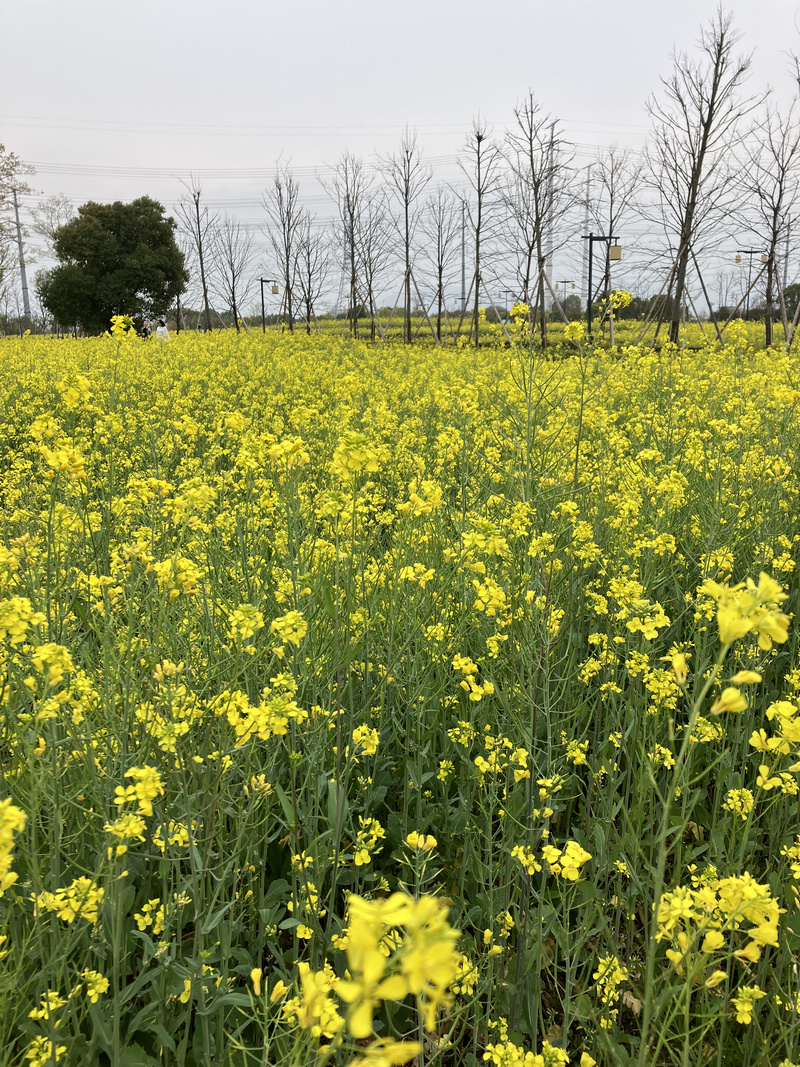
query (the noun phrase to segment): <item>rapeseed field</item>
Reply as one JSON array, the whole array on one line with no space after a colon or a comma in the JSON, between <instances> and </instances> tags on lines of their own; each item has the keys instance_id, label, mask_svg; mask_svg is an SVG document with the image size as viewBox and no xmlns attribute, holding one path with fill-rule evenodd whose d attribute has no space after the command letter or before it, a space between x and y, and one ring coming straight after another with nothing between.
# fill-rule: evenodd
<instances>
[{"instance_id":1,"label":"rapeseed field","mask_svg":"<svg viewBox=\"0 0 800 1067\"><path fill-rule=\"evenodd\" d=\"M754 352L742 327L725 347L592 350L579 340L544 357L525 342L494 348L378 347L344 338L219 333L143 342L118 323L113 336L75 341L24 337L0 342L0 653L3 665L0 830L0 1064L71 1065L462 1065L783 1064L800 1062L800 675L796 632L800 363L779 349Z\"/></svg>"}]
</instances>

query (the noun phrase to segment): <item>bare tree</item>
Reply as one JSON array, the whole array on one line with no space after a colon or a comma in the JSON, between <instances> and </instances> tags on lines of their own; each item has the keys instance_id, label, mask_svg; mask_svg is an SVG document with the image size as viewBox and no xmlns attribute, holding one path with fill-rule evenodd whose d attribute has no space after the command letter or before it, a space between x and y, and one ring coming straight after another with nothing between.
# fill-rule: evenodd
<instances>
[{"instance_id":1,"label":"bare tree","mask_svg":"<svg viewBox=\"0 0 800 1067\"><path fill-rule=\"evenodd\" d=\"M205 316L205 331L211 331L211 312L209 300L210 264L212 239L219 222L219 214L210 212L202 200L202 187L193 177L187 187L187 194L182 197L175 208L179 226L188 242L188 250L197 263L200 277Z\"/></svg>"},{"instance_id":2,"label":"bare tree","mask_svg":"<svg viewBox=\"0 0 800 1067\"><path fill-rule=\"evenodd\" d=\"M14 195L30 194L34 190L22 179L36 172L32 166L23 162L15 153L7 151L4 145L0 142L0 240L12 233L12 224L8 222L4 216L6 212L12 210Z\"/></svg>"},{"instance_id":3,"label":"bare tree","mask_svg":"<svg viewBox=\"0 0 800 1067\"><path fill-rule=\"evenodd\" d=\"M293 299L296 283L298 244L304 211L299 204L299 186L286 164L278 165L272 186L265 191L262 202L268 218L268 224L265 232L276 263L276 270L283 283L285 304L289 330L293 333L294 325Z\"/></svg>"},{"instance_id":4,"label":"bare tree","mask_svg":"<svg viewBox=\"0 0 800 1067\"><path fill-rule=\"evenodd\" d=\"M436 325L437 338L441 343L442 335L442 314L445 302L445 286L448 272L457 256L460 221L457 212L457 203L453 194L447 189L441 187L427 199L421 222L421 229L427 240L425 244L425 256L431 264L435 281L435 301L437 306Z\"/></svg>"},{"instance_id":5,"label":"bare tree","mask_svg":"<svg viewBox=\"0 0 800 1067\"><path fill-rule=\"evenodd\" d=\"M503 151L510 168L510 174L503 193L503 202L506 209L506 222L517 257L517 276L525 303L532 303L531 283L536 276L536 303L543 348L547 346L545 306L545 274L548 254L554 249L556 228L574 203L572 162L574 154L567 149L556 120L543 111L530 92L523 104L514 111L515 123L505 136Z\"/></svg>"},{"instance_id":6,"label":"bare tree","mask_svg":"<svg viewBox=\"0 0 800 1067\"><path fill-rule=\"evenodd\" d=\"M727 310L734 302L734 294L741 277L741 271L736 273L729 269L720 269L716 275L716 286L718 313L725 309Z\"/></svg>"},{"instance_id":7,"label":"bare tree","mask_svg":"<svg viewBox=\"0 0 800 1067\"><path fill-rule=\"evenodd\" d=\"M473 312L474 344L477 349L479 342L479 322L478 318L481 277L481 246L488 220L487 215L491 207L491 198L497 188L499 153L498 147L491 138L486 124L479 116L474 122L464 147L465 159L460 160L460 166L471 187L473 201L468 203L468 212L473 229L475 244L473 285L474 291L474 308Z\"/></svg>"},{"instance_id":8,"label":"bare tree","mask_svg":"<svg viewBox=\"0 0 800 1067\"><path fill-rule=\"evenodd\" d=\"M14 274L16 261L10 244L0 241L0 300L8 301L14 282Z\"/></svg>"},{"instance_id":9,"label":"bare tree","mask_svg":"<svg viewBox=\"0 0 800 1067\"><path fill-rule=\"evenodd\" d=\"M252 290L253 283L251 273L256 256L256 252L252 236L239 222L229 217L224 217L214 229L211 242L211 249L214 266L214 281L216 294L224 301L231 311L237 333L240 329L241 312Z\"/></svg>"},{"instance_id":10,"label":"bare tree","mask_svg":"<svg viewBox=\"0 0 800 1067\"><path fill-rule=\"evenodd\" d=\"M362 160L345 151L337 163L333 179L322 184L336 204L338 213L337 235L343 257L343 267L349 282L349 304L348 315L353 336L358 336L358 301L357 290L362 218L373 179L365 174Z\"/></svg>"},{"instance_id":11,"label":"bare tree","mask_svg":"<svg viewBox=\"0 0 800 1067\"><path fill-rule=\"evenodd\" d=\"M44 240L46 253L52 257L54 253L54 246L56 231L77 215L72 202L66 195L58 194L45 199L37 206L29 208L33 221L32 230Z\"/></svg>"},{"instance_id":12,"label":"bare tree","mask_svg":"<svg viewBox=\"0 0 800 1067\"><path fill-rule=\"evenodd\" d=\"M740 101L739 92L750 65L750 57L734 56L733 50L741 35L732 29L732 16L719 8L707 27L702 27L699 40L700 59L692 59L685 53L673 53L673 73L663 81L663 99L651 98L647 105L654 123L651 143L648 149L646 174L658 197L658 217L676 253L667 289L667 298L672 297L669 339L677 342L689 260L701 235L730 209L736 196L735 183L728 181L733 148L740 140L739 120L757 104L755 100Z\"/></svg>"},{"instance_id":13,"label":"bare tree","mask_svg":"<svg viewBox=\"0 0 800 1067\"><path fill-rule=\"evenodd\" d=\"M642 166L634 158L629 149L613 145L607 149L599 149L592 169L599 194L590 200L590 210L594 223L611 238L619 235L625 215L630 213L641 184ZM610 239L605 245L605 260L602 284L604 295L608 297L611 285L610 274Z\"/></svg>"},{"instance_id":14,"label":"bare tree","mask_svg":"<svg viewBox=\"0 0 800 1067\"><path fill-rule=\"evenodd\" d=\"M766 279L766 310L765 319L767 348L773 343L775 280L779 244L788 239L794 212L800 199L800 123L794 100L785 116L768 103L763 116L755 125L753 131L755 147L751 149L742 177L740 188L752 196L753 208L750 228L767 256Z\"/></svg>"},{"instance_id":15,"label":"bare tree","mask_svg":"<svg viewBox=\"0 0 800 1067\"><path fill-rule=\"evenodd\" d=\"M399 217L394 217L395 224L402 237L405 265L404 297L405 301L404 328L404 342L411 343L411 246L418 219L418 212L415 207L416 202L432 177L432 170L422 163L421 156L417 146L417 136L406 127L401 141L400 152L380 161L388 184L397 198L399 209Z\"/></svg>"},{"instance_id":16,"label":"bare tree","mask_svg":"<svg viewBox=\"0 0 800 1067\"><path fill-rule=\"evenodd\" d=\"M316 225L316 219L305 209L301 214L296 241L296 274L299 293L303 308L307 334L311 332L311 324L315 314L315 307L324 290L329 267L328 245L326 232Z\"/></svg>"},{"instance_id":17,"label":"bare tree","mask_svg":"<svg viewBox=\"0 0 800 1067\"><path fill-rule=\"evenodd\" d=\"M375 340L378 315L377 296L379 289L379 280L392 258L392 249L390 234L392 224L385 197L380 190L365 198L358 233L358 242L357 249L359 272L363 280L367 308L371 319L370 334L371 340Z\"/></svg>"}]
</instances>

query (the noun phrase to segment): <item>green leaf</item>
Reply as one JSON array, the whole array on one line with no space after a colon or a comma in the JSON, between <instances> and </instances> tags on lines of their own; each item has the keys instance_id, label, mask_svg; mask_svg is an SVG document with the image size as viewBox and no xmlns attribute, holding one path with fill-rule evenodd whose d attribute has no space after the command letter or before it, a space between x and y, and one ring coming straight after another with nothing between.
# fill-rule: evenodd
<instances>
[{"instance_id":1,"label":"green leaf","mask_svg":"<svg viewBox=\"0 0 800 1067\"><path fill-rule=\"evenodd\" d=\"M277 879L271 882L264 896L262 906L266 909L270 909L281 902L290 889L290 883L284 879Z\"/></svg>"},{"instance_id":2,"label":"green leaf","mask_svg":"<svg viewBox=\"0 0 800 1067\"><path fill-rule=\"evenodd\" d=\"M157 1022L153 1022L143 1029L151 1031L156 1037L161 1047L170 1051L175 1052L176 1048L175 1043L173 1038L162 1024Z\"/></svg>"},{"instance_id":3,"label":"green leaf","mask_svg":"<svg viewBox=\"0 0 800 1067\"><path fill-rule=\"evenodd\" d=\"M324 609L327 615L332 619L334 618L336 613L335 608L331 584L326 582L322 589L322 596Z\"/></svg>"},{"instance_id":4,"label":"green leaf","mask_svg":"<svg viewBox=\"0 0 800 1067\"><path fill-rule=\"evenodd\" d=\"M158 1067L158 1061L153 1058L137 1045L120 1050L115 1062L115 1067Z\"/></svg>"},{"instance_id":5,"label":"green leaf","mask_svg":"<svg viewBox=\"0 0 800 1067\"><path fill-rule=\"evenodd\" d=\"M349 807L345 788L334 780L328 782L328 796L327 807L328 821L334 834L340 833L345 825L349 811Z\"/></svg>"},{"instance_id":6,"label":"green leaf","mask_svg":"<svg viewBox=\"0 0 800 1067\"><path fill-rule=\"evenodd\" d=\"M208 934L215 930L224 916L230 909L236 901L231 900L213 914L201 925L201 929L204 934Z\"/></svg>"},{"instance_id":7,"label":"green leaf","mask_svg":"<svg viewBox=\"0 0 800 1067\"><path fill-rule=\"evenodd\" d=\"M296 822L293 807L286 793L280 784L276 784L275 789L287 820L287 825L290 830L295 828Z\"/></svg>"}]
</instances>

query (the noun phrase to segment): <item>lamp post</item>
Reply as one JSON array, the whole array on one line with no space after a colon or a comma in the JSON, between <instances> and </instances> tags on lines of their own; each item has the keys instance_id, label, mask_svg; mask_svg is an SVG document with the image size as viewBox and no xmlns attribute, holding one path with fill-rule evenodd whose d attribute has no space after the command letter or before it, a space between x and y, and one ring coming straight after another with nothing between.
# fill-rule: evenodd
<instances>
[{"instance_id":1,"label":"lamp post","mask_svg":"<svg viewBox=\"0 0 800 1067\"><path fill-rule=\"evenodd\" d=\"M264 289L264 285L269 283L272 287L272 294L276 296L279 292L279 288L277 280L271 279L260 278L262 321L262 333L266 332L265 310Z\"/></svg>"},{"instance_id":2,"label":"lamp post","mask_svg":"<svg viewBox=\"0 0 800 1067\"><path fill-rule=\"evenodd\" d=\"M575 288L575 284L574 280L568 279L562 279L555 281L555 289L559 291L559 286L563 287L564 295L565 293L564 299L566 299L566 295L567 286L571 286L572 290Z\"/></svg>"},{"instance_id":3,"label":"lamp post","mask_svg":"<svg viewBox=\"0 0 800 1067\"><path fill-rule=\"evenodd\" d=\"M621 260L621 245L611 243L620 239L613 235L597 235L591 232L586 235L582 235L582 239L589 241L588 271L587 327L587 332L590 342L592 338L592 284L593 262L593 247L595 242L604 242L608 244L609 260Z\"/></svg>"},{"instance_id":4,"label":"lamp post","mask_svg":"<svg viewBox=\"0 0 800 1067\"><path fill-rule=\"evenodd\" d=\"M749 319L750 299L752 264L753 255L760 255L762 264L767 262L767 256L762 250L746 249L737 250L735 260L736 264L741 263L741 255L748 255L748 287L746 297L746 319Z\"/></svg>"},{"instance_id":5,"label":"lamp post","mask_svg":"<svg viewBox=\"0 0 800 1067\"><path fill-rule=\"evenodd\" d=\"M510 306L509 302L513 297L513 290L507 289L501 289L498 293L498 298L502 300L505 296L509 298L505 302L508 306L506 307L507 317L510 312Z\"/></svg>"}]
</instances>

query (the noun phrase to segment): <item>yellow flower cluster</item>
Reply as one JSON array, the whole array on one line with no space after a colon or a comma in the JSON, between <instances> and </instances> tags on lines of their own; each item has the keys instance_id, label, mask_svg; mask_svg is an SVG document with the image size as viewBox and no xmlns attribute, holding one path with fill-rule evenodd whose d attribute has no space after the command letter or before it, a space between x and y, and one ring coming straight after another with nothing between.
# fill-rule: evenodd
<instances>
[{"instance_id":1,"label":"yellow flower cluster","mask_svg":"<svg viewBox=\"0 0 800 1067\"><path fill-rule=\"evenodd\" d=\"M371 862L374 854L381 849L380 841L386 838L385 831L377 819L359 816L359 828L353 848L355 867L366 865Z\"/></svg>"},{"instance_id":2,"label":"yellow flower cluster","mask_svg":"<svg viewBox=\"0 0 800 1067\"><path fill-rule=\"evenodd\" d=\"M158 935L163 932L164 928L165 910L161 902L160 898L153 898L143 905L141 912L135 913L133 917L140 931L144 931L152 926L154 934Z\"/></svg>"},{"instance_id":3,"label":"yellow flower cluster","mask_svg":"<svg viewBox=\"0 0 800 1067\"><path fill-rule=\"evenodd\" d=\"M28 598L18 596L14 596L9 599L0 601L0 640L8 640L12 647L17 646L27 639L28 632L33 627L42 625L46 619L44 613L34 610Z\"/></svg>"},{"instance_id":4,"label":"yellow flower cluster","mask_svg":"<svg viewBox=\"0 0 800 1067\"><path fill-rule=\"evenodd\" d=\"M14 834L24 831L27 815L8 798L0 801L0 896L18 880L18 874L10 870L13 859Z\"/></svg>"},{"instance_id":5,"label":"yellow flower cluster","mask_svg":"<svg viewBox=\"0 0 800 1067\"><path fill-rule=\"evenodd\" d=\"M569 1057L566 1050L552 1046L549 1042L543 1041L542 1052L538 1054L528 1051L507 1039L500 1043L486 1045L483 1060L499 1067L558 1067L569 1064Z\"/></svg>"},{"instance_id":6,"label":"yellow flower cluster","mask_svg":"<svg viewBox=\"0 0 800 1067\"><path fill-rule=\"evenodd\" d=\"M752 1023L752 1014L757 1001L764 998L767 994L756 985L752 986L743 985L738 988L736 996L733 997L731 1002L736 1012L736 1021L746 1025Z\"/></svg>"},{"instance_id":7,"label":"yellow flower cluster","mask_svg":"<svg viewBox=\"0 0 800 1067\"><path fill-rule=\"evenodd\" d=\"M52 449L43 444L39 446L40 453L50 468L50 477L54 478L57 473L67 473L72 481L82 481L86 479L86 461L79 451L67 441L63 441L56 448Z\"/></svg>"},{"instance_id":8,"label":"yellow flower cluster","mask_svg":"<svg viewBox=\"0 0 800 1067\"><path fill-rule=\"evenodd\" d=\"M527 750L521 747L515 747L509 738L501 736L496 737L487 731L483 734L484 746L487 756L478 756L474 760L479 782L483 784L488 776L497 776L502 774L509 768L513 768L513 779L516 784L530 778L529 761L529 754Z\"/></svg>"},{"instance_id":9,"label":"yellow flower cluster","mask_svg":"<svg viewBox=\"0 0 800 1067\"><path fill-rule=\"evenodd\" d=\"M545 845L542 849L542 856L547 862L553 875L558 875L565 880L575 882L579 879L582 867L592 858L590 853L583 849L576 841L568 841L562 851L553 845Z\"/></svg>"},{"instance_id":10,"label":"yellow flower cluster","mask_svg":"<svg viewBox=\"0 0 800 1067\"><path fill-rule=\"evenodd\" d=\"M310 457L302 438L297 438L276 442L267 449L267 454L272 462L278 465L285 465L286 469L300 468L308 464Z\"/></svg>"},{"instance_id":11,"label":"yellow flower cluster","mask_svg":"<svg viewBox=\"0 0 800 1067\"><path fill-rule=\"evenodd\" d=\"M80 917L92 923L96 922L105 897L105 889L99 886L90 878L82 876L73 881L70 885L57 889L54 893L44 892L33 897L36 913L53 912L63 921L70 924Z\"/></svg>"},{"instance_id":12,"label":"yellow flower cluster","mask_svg":"<svg viewBox=\"0 0 800 1067\"><path fill-rule=\"evenodd\" d=\"M354 746L359 748L364 755L375 755L379 742L379 736L378 731L365 725L361 725L352 732L352 741Z\"/></svg>"},{"instance_id":13,"label":"yellow flower cluster","mask_svg":"<svg viewBox=\"0 0 800 1067\"><path fill-rule=\"evenodd\" d=\"M447 910L437 898L424 896L416 900L402 893L395 893L386 899L369 901L352 895L348 901L349 930L346 942L349 977L338 980L330 965L315 973L304 963L297 964L301 980L300 994L283 1005L283 1013L316 1036L333 1037L346 1025L337 1001L347 1005L346 1023L349 1034L362 1041L372 1036L374 1010L381 1000L402 1000L409 994L414 996L427 1029L434 1031L438 1007L450 1004L453 994L450 989L464 971L462 959L455 949L458 933L447 923ZM420 1047L415 1044L407 1059L416 1054Z\"/></svg>"},{"instance_id":14,"label":"yellow flower cluster","mask_svg":"<svg viewBox=\"0 0 800 1067\"><path fill-rule=\"evenodd\" d=\"M348 431L341 437L333 455L332 467L337 477L344 481L349 481L353 474L363 471L372 472L378 471L383 457L382 451L373 444L366 435L357 431Z\"/></svg>"},{"instance_id":15,"label":"yellow flower cluster","mask_svg":"<svg viewBox=\"0 0 800 1067\"><path fill-rule=\"evenodd\" d=\"M788 598L780 584L761 571L758 584L751 579L731 587L708 579L698 590L717 602L717 618L720 640L723 645L729 645L751 633L757 635L759 648L768 651L774 642L782 643L787 640L789 619L780 609L779 605Z\"/></svg>"},{"instance_id":16,"label":"yellow flower cluster","mask_svg":"<svg viewBox=\"0 0 800 1067\"><path fill-rule=\"evenodd\" d=\"M752 791L745 788L729 790L722 807L730 811L739 817L742 821L747 821L749 815L753 808L754 798Z\"/></svg>"},{"instance_id":17,"label":"yellow flower cluster","mask_svg":"<svg viewBox=\"0 0 800 1067\"><path fill-rule=\"evenodd\" d=\"M515 846L511 851L511 856L517 859L525 871L530 875L541 871L543 869L536 859L533 851L525 846Z\"/></svg>"},{"instance_id":18,"label":"yellow flower cluster","mask_svg":"<svg viewBox=\"0 0 800 1067\"><path fill-rule=\"evenodd\" d=\"M598 969L592 975L596 983L595 990L601 1003L608 1011L608 1015L601 1020L601 1027L610 1029L610 1021L617 1018L618 1010L615 1006L620 998L619 986L628 981L630 976L627 968L623 966L617 956L612 954L608 954L598 959Z\"/></svg>"},{"instance_id":19,"label":"yellow flower cluster","mask_svg":"<svg viewBox=\"0 0 800 1067\"><path fill-rule=\"evenodd\" d=\"M705 984L712 987L728 976L714 960L721 956L723 960L730 956L753 963L759 960L764 947L778 945L778 919L783 912L768 885L757 883L746 871L743 875L720 878L711 871L704 875L692 875L692 887L680 886L661 895L657 908L658 940L667 940L671 946L665 953L680 975L687 967L704 969L712 965L717 968Z\"/></svg>"},{"instance_id":20,"label":"yellow flower cluster","mask_svg":"<svg viewBox=\"0 0 800 1067\"><path fill-rule=\"evenodd\" d=\"M240 604L237 608L230 612L228 619L229 625L228 635L232 641L243 642L254 636L257 631L265 626L263 614L251 604Z\"/></svg>"},{"instance_id":21,"label":"yellow flower cluster","mask_svg":"<svg viewBox=\"0 0 800 1067\"><path fill-rule=\"evenodd\" d=\"M265 741L275 736L285 736L288 732L290 722L303 723L308 719L308 713L297 704L293 697L298 687L290 674L284 672L274 677L262 691L260 704L252 706L247 695L240 691L225 691L210 703L215 716L224 717L232 728L235 738L234 744L238 748L252 741L256 738Z\"/></svg>"},{"instance_id":22,"label":"yellow flower cluster","mask_svg":"<svg viewBox=\"0 0 800 1067\"><path fill-rule=\"evenodd\" d=\"M338 1002L330 995L339 982L330 964L326 964L323 971L313 971L307 962L301 961L296 965L300 979L300 995L285 1002L281 1007L285 1018L294 1021L302 1028L310 1031L313 1037L333 1038L345 1025L345 1019L340 1015Z\"/></svg>"},{"instance_id":23,"label":"yellow flower cluster","mask_svg":"<svg viewBox=\"0 0 800 1067\"><path fill-rule=\"evenodd\" d=\"M510 1040L508 1034L509 1029L507 1020L501 1017L498 1021L488 1019L489 1030L498 1030L499 1041L486 1043L483 1060L498 1067L563 1067L571 1062L567 1050L554 1046L546 1039L542 1043L540 1053L535 1054ZM587 1054L583 1054L580 1063L580 1067L593 1067L595 1062Z\"/></svg>"},{"instance_id":24,"label":"yellow flower cluster","mask_svg":"<svg viewBox=\"0 0 800 1067\"><path fill-rule=\"evenodd\" d=\"M436 898L425 895L415 900L401 893L395 893L383 900L368 901L352 896L348 904L350 920L347 954L351 980L338 984L337 993L349 1006L348 1027L356 1039L371 1036L374 1005L380 999L401 1000L410 992L415 998L426 1028L431 1031L435 1030L437 1009L450 1003L449 989L459 973L460 958L454 947L459 934L447 922L447 908ZM395 934L395 947L390 957L386 958L380 948L389 932Z\"/></svg>"},{"instance_id":25,"label":"yellow flower cluster","mask_svg":"<svg viewBox=\"0 0 800 1067\"><path fill-rule=\"evenodd\" d=\"M481 683L477 680L478 666L469 657L456 655L452 662L453 669L461 672L464 676L459 685L468 695L470 701L477 702L494 693L494 685L488 681Z\"/></svg>"},{"instance_id":26,"label":"yellow flower cluster","mask_svg":"<svg viewBox=\"0 0 800 1067\"><path fill-rule=\"evenodd\" d=\"M412 831L406 837L406 843L410 848L422 851L429 852L435 850L439 844L434 836L421 834L416 831Z\"/></svg>"},{"instance_id":27,"label":"yellow flower cluster","mask_svg":"<svg viewBox=\"0 0 800 1067\"><path fill-rule=\"evenodd\" d=\"M770 737L763 727L751 734L749 742L753 748L768 755L777 756L793 755L797 759L800 755L800 710L795 702L787 700L780 700L771 704L765 712L767 720L774 723L775 731ZM787 769L790 771L800 770L800 761Z\"/></svg>"},{"instance_id":28,"label":"yellow flower cluster","mask_svg":"<svg viewBox=\"0 0 800 1067\"><path fill-rule=\"evenodd\" d=\"M108 847L108 858L112 859L112 855L118 858L126 853L128 848L127 841L144 841L144 833L146 826L144 818L137 814L129 813L123 815L111 823L107 822L104 827L105 831L121 841L126 843Z\"/></svg>"},{"instance_id":29,"label":"yellow flower cluster","mask_svg":"<svg viewBox=\"0 0 800 1067\"><path fill-rule=\"evenodd\" d=\"M67 1045L58 1044L56 1040L41 1035L34 1038L24 1054L24 1059L29 1062L29 1067L47 1067L59 1061L63 1055L67 1053Z\"/></svg>"},{"instance_id":30,"label":"yellow flower cluster","mask_svg":"<svg viewBox=\"0 0 800 1067\"><path fill-rule=\"evenodd\" d=\"M302 639L307 633L308 625L301 612L293 610L285 615L274 620L270 625L270 631L277 634L282 645L290 642L298 648Z\"/></svg>"},{"instance_id":31,"label":"yellow flower cluster","mask_svg":"<svg viewBox=\"0 0 800 1067\"><path fill-rule=\"evenodd\" d=\"M135 784L131 786L121 786L115 788L115 803L119 808L130 803L138 803L136 815L153 816L153 801L164 794L164 787L160 772L155 767L146 766L141 768L131 768L125 772L124 778L132 778Z\"/></svg>"}]
</instances>

